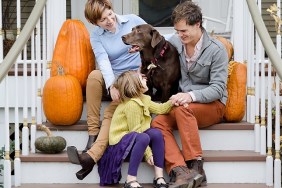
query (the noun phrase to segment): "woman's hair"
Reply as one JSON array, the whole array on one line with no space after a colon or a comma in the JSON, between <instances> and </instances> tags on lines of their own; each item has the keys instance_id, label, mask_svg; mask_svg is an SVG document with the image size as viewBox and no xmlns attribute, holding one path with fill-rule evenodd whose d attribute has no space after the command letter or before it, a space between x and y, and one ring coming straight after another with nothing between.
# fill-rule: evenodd
<instances>
[{"instance_id":1,"label":"woman's hair","mask_svg":"<svg viewBox=\"0 0 282 188\"><path fill-rule=\"evenodd\" d=\"M202 27L202 15L201 8L197 5L194 3L190 1L183 1L185 2L181 3L175 7L172 13L172 20L174 24L177 23L181 20L185 20L187 25L193 25L199 22L200 22L200 27Z\"/></svg>"},{"instance_id":2,"label":"woman's hair","mask_svg":"<svg viewBox=\"0 0 282 188\"><path fill-rule=\"evenodd\" d=\"M112 9L112 2L111 4L110 0L88 0L86 3L84 12L85 16L86 19L91 23L95 25L97 25L98 20L101 19L103 13L105 9Z\"/></svg>"},{"instance_id":3,"label":"woman's hair","mask_svg":"<svg viewBox=\"0 0 282 188\"><path fill-rule=\"evenodd\" d=\"M125 101L127 99L131 98L135 98L140 97L143 93L143 88L144 88L139 77L139 73L138 73L135 71L130 70L123 73L118 77L113 85L116 89L117 88L120 94L120 97L121 101Z\"/></svg>"}]
</instances>

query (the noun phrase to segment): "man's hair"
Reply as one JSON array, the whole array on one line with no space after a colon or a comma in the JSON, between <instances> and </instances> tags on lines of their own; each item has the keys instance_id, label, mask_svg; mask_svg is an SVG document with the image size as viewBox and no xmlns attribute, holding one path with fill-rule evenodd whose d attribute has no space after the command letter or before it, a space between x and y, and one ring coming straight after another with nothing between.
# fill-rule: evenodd
<instances>
[{"instance_id":1,"label":"man's hair","mask_svg":"<svg viewBox=\"0 0 282 188\"><path fill-rule=\"evenodd\" d=\"M108 0L88 0L85 5L85 11L84 9L85 18L91 23L97 25L98 20L101 19L103 13L105 9L112 9L112 3Z\"/></svg>"},{"instance_id":2,"label":"man's hair","mask_svg":"<svg viewBox=\"0 0 282 188\"><path fill-rule=\"evenodd\" d=\"M140 97L143 93L143 88L144 88L139 77L139 74L135 71L130 70L123 73L118 77L113 85L116 89L117 88L120 94L120 97L121 101L125 101L127 99Z\"/></svg>"},{"instance_id":3,"label":"man's hair","mask_svg":"<svg viewBox=\"0 0 282 188\"><path fill-rule=\"evenodd\" d=\"M201 8L197 5L194 3L190 1L184 1L175 7L172 14L172 20L174 24L179 22L181 20L185 20L187 25L193 25L199 22L200 22L200 26L202 27L202 15Z\"/></svg>"}]
</instances>

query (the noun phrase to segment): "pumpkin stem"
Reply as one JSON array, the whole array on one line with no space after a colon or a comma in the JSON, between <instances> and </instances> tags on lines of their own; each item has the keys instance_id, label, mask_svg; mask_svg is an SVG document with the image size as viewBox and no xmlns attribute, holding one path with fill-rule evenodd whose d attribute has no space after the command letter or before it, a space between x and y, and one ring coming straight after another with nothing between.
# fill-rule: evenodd
<instances>
[{"instance_id":1,"label":"pumpkin stem","mask_svg":"<svg viewBox=\"0 0 282 188\"><path fill-rule=\"evenodd\" d=\"M64 75L64 70L62 65L58 62L54 62L57 66L58 67L57 74L58 75Z\"/></svg>"},{"instance_id":2,"label":"pumpkin stem","mask_svg":"<svg viewBox=\"0 0 282 188\"><path fill-rule=\"evenodd\" d=\"M44 125L38 125L38 129L43 131L48 135L46 136L51 137L52 135L52 134L49 128Z\"/></svg>"},{"instance_id":3,"label":"pumpkin stem","mask_svg":"<svg viewBox=\"0 0 282 188\"><path fill-rule=\"evenodd\" d=\"M64 70L62 66L59 66L58 69L58 75L64 75Z\"/></svg>"}]
</instances>

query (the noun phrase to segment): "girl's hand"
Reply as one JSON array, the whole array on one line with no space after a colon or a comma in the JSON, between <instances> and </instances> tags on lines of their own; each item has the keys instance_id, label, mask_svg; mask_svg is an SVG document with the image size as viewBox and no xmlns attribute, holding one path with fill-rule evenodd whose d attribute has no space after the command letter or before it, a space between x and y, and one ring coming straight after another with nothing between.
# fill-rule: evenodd
<instances>
[{"instance_id":1,"label":"girl's hand","mask_svg":"<svg viewBox=\"0 0 282 188\"><path fill-rule=\"evenodd\" d=\"M151 156L147 161L148 164L152 166L154 165L153 156Z\"/></svg>"},{"instance_id":2,"label":"girl's hand","mask_svg":"<svg viewBox=\"0 0 282 188\"><path fill-rule=\"evenodd\" d=\"M120 97L119 91L114 87L112 85L110 88L110 94L113 101L119 101Z\"/></svg>"}]
</instances>

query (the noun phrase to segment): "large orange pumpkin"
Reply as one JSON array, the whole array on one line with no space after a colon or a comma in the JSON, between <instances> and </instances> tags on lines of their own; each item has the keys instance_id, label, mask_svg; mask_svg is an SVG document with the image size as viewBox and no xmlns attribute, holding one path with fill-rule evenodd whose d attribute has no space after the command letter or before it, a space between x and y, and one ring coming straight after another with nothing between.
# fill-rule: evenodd
<instances>
[{"instance_id":1,"label":"large orange pumpkin","mask_svg":"<svg viewBox=\"0 0 282 188\"><path fill-rule=\"evenodd\" d=\"M221 36L213 35L214 39L215 38L224 44L225 47L228 54L229 61L231 61L232 57L233 57L234 51L232 43L227 39Z\"/></svg>"},{"instance_id":2,"label":"large orange pumpkin","mask_svg":"<svg viewBox=\"0 0 282 188\"><path fill-rule=\"evenodd\" d=\"M246 104L246 87L247 73L247 69L246 65L238 62L232 61L231 61L228 66L228 78L227 85L228 97L226 105L226 109L224 117L226 121L231 122L238 122L242 120L245 114Z\"/></svg>"},{"instance_id":3,"label":"large orange pumpkin","mask_svg":"<svg viewBox=\"0 0 282 188\"><path fill-rule=\"evenodd\" d=\"M70 75L65 75L61 66L58 69L58 75L49 78L46 82L43 89L43 97L42 95L43 108L45 115L48 121L55 125L71 125L77 122L80 118L82 113L83 101L82 90L79 82L74 76Z\"/></svg>"},{"instance_id":4,"label":"large orange pumpkin","mask_svg":"<svg viewBox=\"0 0 282 188\"><path fill-rule=\"evenodd\" d=\"M56 63L59 62L63 66L66 73L75 76L79 81L81 85L83 92L85 92L86 85L86 81L89 74L95 67L95 59L93 51L90 43L90 39L89 34L86 28L82 22L78 20L66 20L62 26L57 39L53 55L52 64L51 75L54 76L57 74L57 67Z\"/></svg>"}]
</instances>

